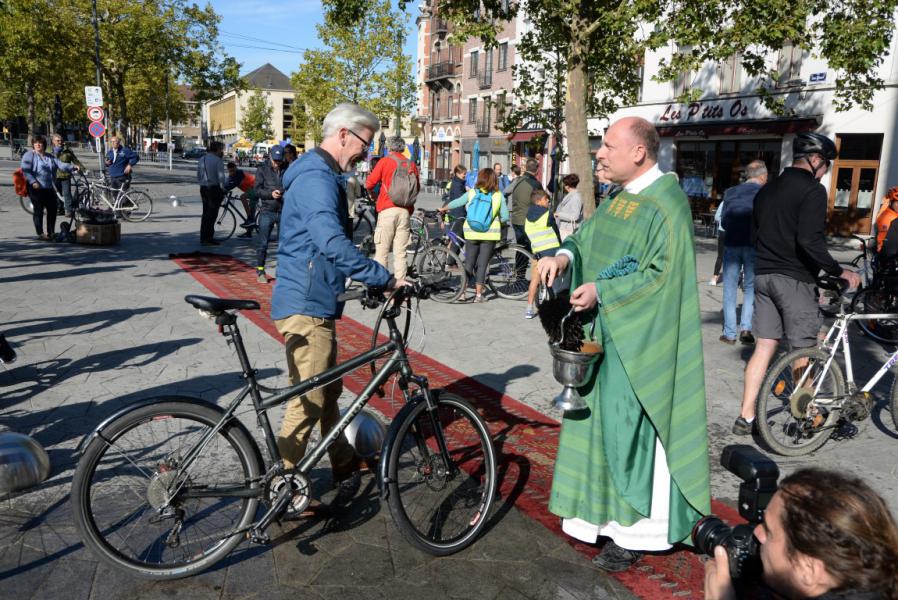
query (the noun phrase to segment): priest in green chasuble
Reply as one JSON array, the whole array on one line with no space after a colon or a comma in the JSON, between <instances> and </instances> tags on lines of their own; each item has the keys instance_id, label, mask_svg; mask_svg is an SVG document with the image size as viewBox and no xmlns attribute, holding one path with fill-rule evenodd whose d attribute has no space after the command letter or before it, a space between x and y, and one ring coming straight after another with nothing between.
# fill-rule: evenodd
<instances>
[{"instance_id":1,"label":"priest in green chasuble","mask_svg":"<svg viewBox=\"0 0 898 600\"><path fill-rule=\"evenodd\" d=\"M643 118L627 117L610 126L596 157L606 176L619 187L576 232L565 240L555 257L541 259L537 265L541 279L549 285L564 271L570 270L572 305L579 311L597 311L595 334L605 349L591 381L579 390L589 409L564 413L549 505L550 511L563 519L564 532L588 543L607 542L593 563L607 571L628 569L647 551L662 551L688 539L695 521L710 511L709 465L703 359L692 221L688 200L673 174L663 174L656 165L660 141L654 126ZM636 265L635 269L617 269L612 266L622 262Z\"/></svg>"}]
</instances>

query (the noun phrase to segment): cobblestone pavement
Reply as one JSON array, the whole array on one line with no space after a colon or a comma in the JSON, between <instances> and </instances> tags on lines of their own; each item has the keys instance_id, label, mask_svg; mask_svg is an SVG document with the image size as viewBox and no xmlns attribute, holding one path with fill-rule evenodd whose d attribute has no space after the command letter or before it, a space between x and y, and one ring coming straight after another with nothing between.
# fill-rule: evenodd
<instances>
[{"instance_id":1,"label":"cobblestone pavement","mask_svg":"<svg viewBox=\"0 0 898 600\"><path fill-rule=\"evenodd\" d=\"M200 206L189 168L169 172L153 167L140 167L134 187L146 188L156 200L154 216L146 223L122 225L122 243L109 247L41 243L35 239L30 219L19 207L8 181L14 163L0 163L0 329L16 344L20 360L0 372L0 425L34 436L49 452L53 468L50 479L37 489L0 500L0 598L269 598L306 596L313 598L564 598L633 597L615 580L598 575L586 558L546 529L509 507L475 546L451 558L436 559L419 554L399 538L387 510L382 510L370 478L364 480L363 493L346 516L335 520L291 523L273 531L272 548L243 545L213 571L180 582L154 583L132 579L99 564L77 541L67 500L75 449L82 436L113 410L133 400L177 391L214 401L237 390L240 384L233 354L210 325L182 301L185 294L209 292L168 258L169 253L197 251ZM523 304L497 300L480 305L421 304L428 335L424 339L418 326L412 344L426 354L557 419L547 402L557 391L537 321L523 321ZM733 501L737 482L715 463L722 446L741 440L728 433L741 395L742 370L751 348L719 345L721 288L706 286L716 250L713 240L697 240L712 457L712 484L715 497ZM830 441L812 457L777 459L784 471L814 463L864 474L898 513L894 444L898 437L883 406L890 382L888 377L875 391L878 402L873 416L850 438ZM252 325L241 329L265 384L286 385L283 345ZM886 355L881 347L858 338L854 366L868 375ZM220 250L252 263L253 250L249 241L233 239ZM374 316L350 305L348 315L370 326ZM319 468L315 485L322 494L329 488L327 469ZM185 204L174 209L167 198L176 194Z\"/></svg>"}]
</instances>

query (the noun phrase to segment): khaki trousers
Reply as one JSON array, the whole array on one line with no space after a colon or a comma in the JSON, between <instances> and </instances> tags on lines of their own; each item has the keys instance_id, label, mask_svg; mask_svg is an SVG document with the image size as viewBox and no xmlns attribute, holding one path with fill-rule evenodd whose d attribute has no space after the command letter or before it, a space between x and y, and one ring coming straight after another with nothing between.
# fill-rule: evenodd
<instances>
[{"instance_id":1,"label":"khaki trousers","mask_svg":"<svg viewBox=\"0 0 898 600\"><path fill-rule=\"evenodd\" d=\"M287 469L293 468L305 454L309 438L315 423L319 421L322 436L326 435L340 419L338 401L342 391L342 379L288 401L286 411L277 440L277 446ZM335 320L293 314L288 318L274 321L277 328L285 339L290 384L294 384L323 372L336 364L336 349ZM342 434L328 450L335 482L345 480L355 470L357 461L353 450Z\"/></svg>"},{"instance_id":2,"label":"khaki trousers","mask_svg":"<svg viewBox=\"0 0 898 600\"><path fill-rule=\"evenodd\" d=\"M375 251L375 260L387 268L387 258L392 248L394 266L394 275L396 279L405 279L407 271L406 253L410 237L410 214L406 208L395 207L386 209L378 214L376 228L374 233Z\"/></svg>"}]
</instances>

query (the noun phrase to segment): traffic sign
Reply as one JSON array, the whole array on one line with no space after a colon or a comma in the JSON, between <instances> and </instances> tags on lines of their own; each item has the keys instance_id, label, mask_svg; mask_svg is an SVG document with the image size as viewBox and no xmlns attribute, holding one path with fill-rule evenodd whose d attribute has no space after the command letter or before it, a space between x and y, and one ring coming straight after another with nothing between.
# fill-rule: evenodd
<instances>
[{"instance_id":1,"label":"traffic sign","mask_svg":"<svg viewBox=\"0 0 898 600\"><path fill-rule=\"evenodd\" d=\"M85 97L87 106L91 107L103 105L103 95L102 88L98 86L85 86Z\"/></svg>"},{"instance_id":2,"label":"traffic sign","mask_svg":"<svg viewBox=\"0 0 898 600\"><path fill-rule=\"evenodd\" d=\"M99 106L90 106L87 110L87 115L91 121L102 121L105 115L103 109Z\"/></svg>"},{"instance_id":3,"label":"traffic sign","mask_svg":"<svg viewBox=\"0 0 898 600\"><path fill-rule=\"evenodd\" d=\"M91 135L98 138L104 135L106 131L106 129L102 122L94 121L89 124L88 130Z\"/></svg>"}]
</instances>

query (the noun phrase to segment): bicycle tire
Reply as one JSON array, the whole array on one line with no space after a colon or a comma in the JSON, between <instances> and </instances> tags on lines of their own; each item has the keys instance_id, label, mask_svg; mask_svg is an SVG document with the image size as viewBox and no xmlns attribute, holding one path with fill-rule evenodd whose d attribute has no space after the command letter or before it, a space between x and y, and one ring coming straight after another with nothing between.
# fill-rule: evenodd
<instances>
[{"instance_id":1,"label":"bicycle tire","mask_svg":"<svg viewBox=\"0 0 898 600\"><path fill-rule=\"evenodd\" d=\"M500 298L515 300L525 299L528 293L532 274L531 264L536 258L522 246L511 244L495 250L488 265L487 278L492 288Z\"/></svg>"},{"instance_id":2,"label":"bicycle tire","mask_svg":"<svg viewBox=\"0 0 898 600\"><path fill-rule=\"evenodd\" d=\"M141 222L146 220L152 212L153 208L153 200L145 191L132 189L127 191L121 195L116 204L116 211L126 220L130 222Z\"/></svg>"},{"instance_id":3,"label":"bicycle tire","mask_svg":"<svg viewBox=\"0 0 898 600\"><path fill-rule=\"evenodd\" d=\"M425 221L420 215L413 215L410 219L410 232L409 243L407 247L406 254L414 257L424 250L430 243L429 234Z\"/></svg>"},{"instance_id":4,"label":"bicycle tire","mask_svg":"<svg viewBox=\"0 0 898 600\"><path fill-rule=\"evenodd\" d=\"M218 217L214 223L213 240L217 242L222 242L231 238L236 230L237 220L233 210L227 203L222 208Z\"/></svg>"},{"instance_id":5,"label":"bicycle tire","mask_svg":"<svg viewBox=\"0 0 898 600\"><path fill-rule=\"evenodd\" d=\"M866 288L859 291L852 300L850 309L852 313L866 314L887 313L898 313L898 296L883 287L878 288ZM898 320L878 320L855 320L857 326L863 334L880 342L890 344L898 343Z\"/></svg>"},{"instance_id":6,"label":"bicycle tire","mask_svg":"<svg viewBox=\"0 0 898 600\"><path fill-rule=\"evenodd\" d=\"M457 302L464 295L467 285L467 276L463 262L457 254L440 245L431 245L420 254L416 266L419 277L427 280L435 286L429 297L435 301L445 303Z\"/></svg>"},{"instance_id":7,"label":"bicycle tire","mask_svg":"<svg viewBox=\"0 0 898 600\"><path fill-rule=\"evenodd\" d=\"M102 434L88 444L77 465L72 479L71 502L75 524L86 547L106 565L143 577L160 580L181 578L203 571L226 557L246 536L241 533L231 533L251 525L259 503L258 498L194 498L172 504L180 511L187 511L176 540L170 540L173 519L164 517L148 503L158 502L169 493L171 483L166 484L166 473L177 473L172 464L189 445L187 437L197 441L202 432L218 423L223 415L216 408L182 400L161 398L155 402L127 412L105 427ZM208 478L225 477L225 481L211 481L215 484L243 485L261 477L264 471L257 446L241 427L231 423L221 429L191 465L183 487L209 485ZM219 527L210 521L225 511L229 512ZM107 501L114 513L108 518L101 514ZM123 509L121 505L130 503L139 506ZM153 435L157 427L162 433Z\"/></svg>"},{"instance_id":8,"label":"bicycle tire","mask_svg":"<svg viewBox=\"0 0 898 600\"><path fill-rule=\"evenodd\" d=\"M896 430L898 430L898 376L894 377L890 394L890 411L893 424Z\"/></svg>"},{"instance_id":9,"label":"bicycle tire","mask_svg":"<svg viewBox=\"0 0 898 600\"><path fill-rule=\"evenodd\" d=\"M30 196L19 196L20 206L29 214L33 214L34 210L33 207L33 203Z\"/></svg>"},{"instance_id":10,"label":"bicycle tire","mask_svg":"<svg viewBox=\"0 0 898 600\"><path fill-rule=\"evenodd\" d=\"M767 372L758 395L757 404L757 423L760 436L772 450L784 456L794 457L805 455L819 448L829 439L840 416L840 409L833 409L823 416L825 420L814 428L812 424L813 418L797 418L792 411L792 403L801 408L802 398L810 400L814 399L813 389L819 381L820 373L814 371L804 382L803 391L796 389L792 367L793 361L808 358L807 368L816 369L825 365L829 355L818 348L813 347L794 350L780 357ZM821 384L821 391L828 396L841 397L845 392L845 381L840 367L834 360L823 375L829 379ZM801 439L806 439L807 443L796 445ZM785 438L782 442L776 435L781 435Z\"/></svg>"},{"instance_id":11,"label":"bicycle tire","mask_svg":"<svg viewBox=\"0 0 898 600\"><path fill-rule=\"evenodd\" d=\"M385 326L385 331L381 332L380 327L385 323L384 316L385 309L391 304L388 302L382 305L377 317L372 334L372 349L389 338L389 332ZM402 334L403 344L406 349L408 348L412 309L412 301L411 297L406 297L401 309L405 316L404 321L400 326L400 331ZM373 376L390 356L386 356L369 363L369 368Z\"/></svg>"},{"instance_id":12,"label":"bicycle tire","mask_svg":"<svg viewBox=\"0 0 898 600\"><path fill-rule=\"evenodd\" d=\"M353 243L358 247L367 237L373 239L374 225L367 211L355 219L352 230L352 235Z\"/></svg>"},{"instance_id":13,"label":"bicycle tire","mask_svg":"<svg viewBox=\"0 0 898 600\"><path fill-rule=\"evenodd\" d=\"M435 409L432 413L423 400L407 405L397 418L397 424L390 429L389 452L387 457L388 503L392 517L403 537L415 547L431 555L444 556L458 552L473 543L487 523L496 492L496 458L488 428L474 408L462 398L439 390L433 390ZM434 422L431 416L435 417L444 436L450 459L456 461L452 466L445 465L437 449Z\"/></svg>"}]
</instances>

